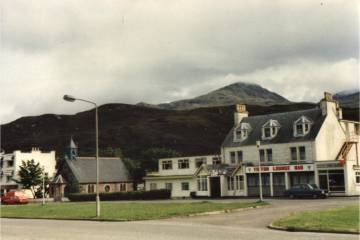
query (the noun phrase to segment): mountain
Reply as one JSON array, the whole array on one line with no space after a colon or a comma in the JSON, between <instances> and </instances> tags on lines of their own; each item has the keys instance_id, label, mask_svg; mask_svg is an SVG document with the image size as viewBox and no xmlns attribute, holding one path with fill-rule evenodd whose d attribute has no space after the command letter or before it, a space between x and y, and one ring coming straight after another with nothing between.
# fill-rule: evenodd
<instances>
[{"instance_id":1,"label":"mountain","mask_svg":"<svg viewBox=\"0 0 360 240\"><path fill-rule=\"evenodd\" d=\"M151 108L122 104L107 104L99 107L99 131L100 135L99 142L101 149L112 148L121 148L127 157L136 158L143 149L163 147L176 150L184 155L195 154L214 154L219 152L219 147L233 123L234 106L215 107L176 111ZM49 114L31 117L24 117L2 126L1 134L3 147L7 152L19 149L28 151L32 147L39 147L44 150L55 150L60 157L68 145L71 135L78 142L80 152L84 155L93 154L94 144L94 111L90 110L72 115L59 115ZM270 107L264 106L246 105L250 115L255 115L312 108L314 104L300 103L302 104L275 105Z\"/></svg>"},{"instance_id":2,"label":"mountain","mask_svg":"<svg viewBox=\"0 0 360 240\"><path fill-rule=\"evenodd\" d=\"M359 97L360 93L359 90L350 90L348 91L343 91L336 94L332 97L336 100L339 101L339 102L342 107L355 108L359 108Z\"/></svg>"},{"instance_id":3,"label":"mountain","mask_svg":"<svg viewBox=\"0 0 360 240\"><path fill-rule=\"evenodd\" d=\"M238 82L224 87L201 96L191 99L183 100L167 103L157 105L157 107L164 109L177 110L181 110L192 109L202 107L224 106L228 105L232 105L237 103L241 103L264 106L268 106L278 104L287 104L291 103L287 99L256 84L246 83L242 82Z\"/></svg>"}]
</instances>

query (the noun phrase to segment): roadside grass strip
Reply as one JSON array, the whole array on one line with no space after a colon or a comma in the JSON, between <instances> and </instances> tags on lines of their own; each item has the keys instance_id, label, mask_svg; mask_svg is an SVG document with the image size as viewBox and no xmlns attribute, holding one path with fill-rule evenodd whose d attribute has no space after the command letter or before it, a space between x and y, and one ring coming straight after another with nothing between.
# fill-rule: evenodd
<instances>
[{"instance_id":1,"label":"roadside grass strip","mask_svg":"<svg viewBox=\"0 0 360 240\"><path fill-rule=\"evenodd\" d=\"M70 203L48 203L43 206L40 204L16 205L2 205L0 209L2 218L21 218L44 219L58 219L95 220L118 221L125 221L146 220L168 218L172 217L187 216L203 213L219 211L224 212L230 212L239 209L260 207L269 204L265 202L232 202L226 203L202 201L198 202L183 203L169 202L164 203L158 202L141 203L133 202L101 202L101 217L96 219L95 212L95 202Z\"/></svg>"},{"instance_id":2,"label":"roadside grass strip","mask_svg":"<svg viewBox=\"0 0 360 240\"><path fill-rule=\"evenodd\" d=\"M328 210L324 211L320 211L306 212L298 214L293 214L285 218L274 221L271 225L271 227L279 228L279 229L291 231L305 231L320 232L343 233L353 233L360 234L359 223L360 225L359 217L359 205L353 205L355 206L342 207Z\"/></svg>"}]
</instances>

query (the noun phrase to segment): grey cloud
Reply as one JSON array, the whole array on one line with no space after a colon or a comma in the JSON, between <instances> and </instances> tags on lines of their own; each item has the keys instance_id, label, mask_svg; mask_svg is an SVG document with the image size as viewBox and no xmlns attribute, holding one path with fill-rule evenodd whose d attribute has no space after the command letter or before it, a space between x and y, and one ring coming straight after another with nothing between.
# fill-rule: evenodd
<instances>
[{"instance_id":1,"label":"grey cloud","mask_svg":"<svg viewBox=\"0 0 360 240\"><path fill-rule=\"evenodd\" d=\"M9 121L24 115L34 115L48 112L71 113L84 109L84 105L66 104L60 100L63 92L90 98L100 103L115 102L135 103L141 101L157 103L192 97L237 81L249 81L258 83L293 100L315 101L326 86L332 85L331 90L338 91L356 86L358 77L358 9L355 1L323 1L323 5L315 1L252 1L247 3L236 1L189 1L183 2L161 1L103 1L4 1L1 6L2 14L2 56L0 60L2 95L0 99L0 121ZM296 85L297 91L291 91Z\"/></svg>"}]
</instances>

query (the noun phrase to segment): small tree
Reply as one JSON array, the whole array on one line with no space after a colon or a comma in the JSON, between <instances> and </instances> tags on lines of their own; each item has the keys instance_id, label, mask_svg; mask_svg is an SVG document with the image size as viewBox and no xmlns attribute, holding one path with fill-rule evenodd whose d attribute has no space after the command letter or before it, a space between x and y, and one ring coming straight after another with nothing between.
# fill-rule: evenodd
<instances>
[{"instance_id":1,"label":"small tree","mask_svg":"<svg viewBox=\"0 0 360 240\"><path fill-rule=\"evenodd\" d=\"M23 188L29 189L31 190L34 197L35 199L35 188L40 187L38 186L42 184L43 170L42 168L41 168L39 163L35 163L33 159L29 161L23 161L18 174L19 176L19 180L14 179L14 181L23 186Z\"/></svg>"}]
</instances>

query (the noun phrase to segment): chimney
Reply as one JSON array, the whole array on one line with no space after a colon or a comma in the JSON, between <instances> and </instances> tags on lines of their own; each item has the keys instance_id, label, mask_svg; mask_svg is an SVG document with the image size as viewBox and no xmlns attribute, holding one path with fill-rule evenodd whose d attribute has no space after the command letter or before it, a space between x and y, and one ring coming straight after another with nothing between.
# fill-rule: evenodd
<instances>
[{"instance_id":1,"label":"chimney","mask_svg":"<svg viewBox=\"0 0 360 240\"><path fill-rule=\"evenodd\" d=\"M238 125L242 120L244 117L248 117L248 112L246 110L246 105L244 104L236 104L235 108L234 119L234 125Z\"/></svg>"},{"instance_id":2,"label":"chimney","mask_svg":"<svg viewBox=\"0 0 360 240\"><path fill-rule=\"evenodd\" d=\"M324 92L324 97L320 102L320 107L322 111L322 115L324 116L332 113L335 114L338 119L342 119L342 111L340 107L339 108L339 103L333 99L333 95L329 92Z\"/></svg>"}]
</instances>

